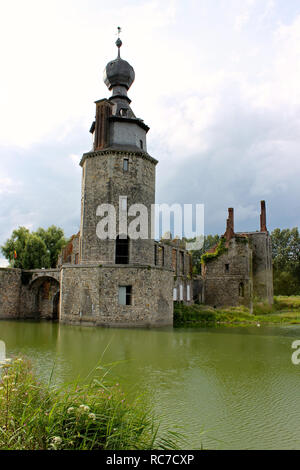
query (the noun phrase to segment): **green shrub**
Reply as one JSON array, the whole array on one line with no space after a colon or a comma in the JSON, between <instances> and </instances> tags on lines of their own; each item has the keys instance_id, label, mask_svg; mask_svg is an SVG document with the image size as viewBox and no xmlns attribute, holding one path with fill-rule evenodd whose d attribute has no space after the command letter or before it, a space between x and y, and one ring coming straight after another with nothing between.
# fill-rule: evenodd
<instances>
[{"instance_id":1,"label":"green shrub","mask_svg":"<svg viewBox=\"0 0 300 470\"><path fill-rule=\"evenodd\" d=\"M19 357L11 362L2 364L0 388L0 449L29 450L54 450L58 449L83 450L111 450L162 449L178 448L180 438L179 434L168 432L158 435L159 428L144 402L137 400L129 404L118 385L109 387L101 380L94 378L89 384L68 386L59 389L48 386L39 382L34 375L30 363Z\"/></svg>"}]
</instances>

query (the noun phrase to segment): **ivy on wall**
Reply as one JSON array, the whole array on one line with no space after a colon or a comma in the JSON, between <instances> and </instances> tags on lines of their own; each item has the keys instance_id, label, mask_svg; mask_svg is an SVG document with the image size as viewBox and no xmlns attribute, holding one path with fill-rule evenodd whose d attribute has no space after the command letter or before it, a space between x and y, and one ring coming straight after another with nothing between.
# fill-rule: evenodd
<instances>
[{"instance_id":1,"label":"ivy on wall","mask_svg":"<svg viewBox=\"0 0 300 470\"><path fill-rule=\"evenodd\" d=\"M223 237L222 236L214 252L212 253L206 253L202 255L201 260L201 264L204 265L209 261L213 259L215 259L223 254L228 251L228 248L226 248L226 239Z\"/></svg>"}]
</instances>

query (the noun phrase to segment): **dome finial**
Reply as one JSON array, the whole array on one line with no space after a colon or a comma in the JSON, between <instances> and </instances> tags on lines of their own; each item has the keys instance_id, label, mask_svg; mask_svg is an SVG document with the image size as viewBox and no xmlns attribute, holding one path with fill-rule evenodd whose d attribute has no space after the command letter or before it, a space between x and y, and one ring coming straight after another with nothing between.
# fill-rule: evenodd
<instances>
[{"instance_id":1,"label":"dome finial","mask_svg":"<svg viewBox=\"0 0 300 470\"><path fill-rule=\"evenodd\" d=\"M118 26L117 31L118 29L117 35L118 33L118 38L116 42L116 46L118 47L118 58L120 58L120 49L122 45L122 40L121 42L120 35L121 31L122 31L120 26Z\"/></svg>"}]
</instances>

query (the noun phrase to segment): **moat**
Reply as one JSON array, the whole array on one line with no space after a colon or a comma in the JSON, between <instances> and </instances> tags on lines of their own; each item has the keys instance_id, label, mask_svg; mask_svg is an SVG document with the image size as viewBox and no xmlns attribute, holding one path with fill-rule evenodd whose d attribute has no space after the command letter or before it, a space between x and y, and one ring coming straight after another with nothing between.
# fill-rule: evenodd
<instances>
[{"instance_id":1,"label":"moat","mask_svg":"<svg viewBox=\"0 0 300 470\"><path fill-rule=\"evenodd\" d=\"M156 415L160 418L162 425L173 429L177 427L187 436L188 448L193 448L240 449L300 449L300 366L292 365L291 358L292 352L291 345L293 341L300 338L300 327L296 326L256 328L178 329L166 328L157 330L88 328L67 326L47 322L37 323L32 322L0 321L0 339L6 343L7 356L21 354L30 358L38 372L44 379L48 379L55 363L54 381L67 382L79 376L85 377L103 356L102 364L116 363L111 369L109 376L112 383L119 382L127 395L144 394L151 404Z\"/></svg>"}]
</instances>

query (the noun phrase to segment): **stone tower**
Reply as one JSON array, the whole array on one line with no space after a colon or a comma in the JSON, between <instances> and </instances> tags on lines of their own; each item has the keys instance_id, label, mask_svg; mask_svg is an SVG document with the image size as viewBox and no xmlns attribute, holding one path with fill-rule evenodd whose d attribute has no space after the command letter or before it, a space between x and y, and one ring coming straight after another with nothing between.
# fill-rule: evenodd
<instances>
[{"instance_id":1,"label":"stone tower","mask_svg":"<svg viewBox=\"0 0 300 470\"><path fill-rule=\"evenodd\" d=\"M86 264L90 263L111 264L143 264L154 265L154 241L151 235L151 207L155 202L155 169L157 161L148 154L146 136L149 128L143 121L135 116L130 106L131 101L126 94L135 79L135 72L131 65L120 57L121 39L116 42L118 49L118 55L116 59L108 63L104 71L104 82L112 93L110 98L96 101L96 117L90 131L94 137L93 150L83 155L81 162L82 170L82 201L80 243L80 261ZM128 227L140 214L134 204L143 204L147 209L147 223L143 228L143 234L140 239L131 240L127 236ZM103 227L101 220L105 214L105 203L114 206L116 219L116 229L114 234L105 240L99 236L99 229Z\"/></svg>"},{"instance_id":2,"label":"stone tower","mask_svg":"<svg viewBox=\"0 0 300 470\"><path fill-rule=\"evenodd\" d=\"M117 58L107 64L104 73L104 82L112 93L110 97L96 101L96 117L90 131L93 135L93 149L83 155L80 163L82 171L81 221L80 227L78 264L61 264L61 279L60 321L66 323L111 326L154 326L173 325L173 297L174 271L171 264L165 260L159 264L157 253L158 247L151 232L151 210L155 200L155 170L158 162L147 153L146 137L149 127L133 113L127 93L135 78L135 73L131 65L121 58L120 51L122 43L119 38L116 43L118 50ZM139 223L143 216L143 224Z\"/></svg>"}]
</instances>

